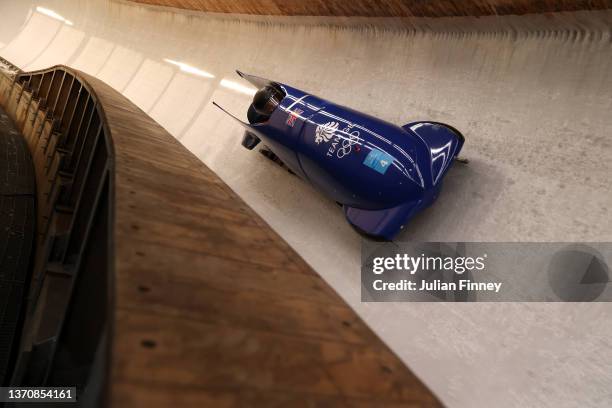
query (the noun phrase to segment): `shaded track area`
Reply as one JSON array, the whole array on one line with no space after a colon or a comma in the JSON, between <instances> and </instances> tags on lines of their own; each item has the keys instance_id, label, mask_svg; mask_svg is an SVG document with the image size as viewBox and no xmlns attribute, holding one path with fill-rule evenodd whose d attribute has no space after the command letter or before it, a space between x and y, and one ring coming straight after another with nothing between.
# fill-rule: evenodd
<instances>
[{"instance_id":1,"label":"shaded track area","mask_svg":"<svg viewBox=\"0 0 612 408\"><path fill-rule=\"evenodd\" d=\"M32 161L27 145L4 110L0 106L0 385L4 386L7 382L9 373L14 362L16 343L19 338L20 322L23 316L22 308L29 284L29 271L35 231L35 184Z\"/></svg>"}]
</instances>

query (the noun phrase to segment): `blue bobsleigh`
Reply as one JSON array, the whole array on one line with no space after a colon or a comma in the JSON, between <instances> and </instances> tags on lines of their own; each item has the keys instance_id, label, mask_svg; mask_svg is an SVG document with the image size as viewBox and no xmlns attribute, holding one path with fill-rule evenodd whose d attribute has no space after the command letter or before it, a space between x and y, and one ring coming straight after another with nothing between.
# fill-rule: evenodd
<instances>
[{"instance_id":1,"label":"blue bobsleigh","mask_svg":"<svg viewBox=\"0 0 612 408\"><path fill-rule=\"evenodd\" d=\"M271 152L295 174L311 183L342 206L347 219L357 230L371 237L391 240L416 213L430 205L438 196L443 179L464 144L464 136L452 127L441 123L426 121L408 123L401 127L314 96L292 87L237 71L240 76L259 88L247 113L248 124L231 115L247 129L241 144L251 150L262 140Z\"/></svg>"}]
</instances>

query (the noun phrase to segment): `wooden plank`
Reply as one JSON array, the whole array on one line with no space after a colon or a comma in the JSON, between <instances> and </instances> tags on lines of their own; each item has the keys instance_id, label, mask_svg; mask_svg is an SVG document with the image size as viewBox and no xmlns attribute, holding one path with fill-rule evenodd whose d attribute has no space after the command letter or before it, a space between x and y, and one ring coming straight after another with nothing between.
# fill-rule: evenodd
<instances>
[{"instance_id":1,"label":"wooden plank","mask_svg":"<svg viewBox=\"0 0 612 408\"><path fill-rule=\"evenodd\" d=\"M145 277L156 290L134 293L143 280L137 275L129 278L118 278L117 283L118 306L131 310L147 311L155 315L203 322L213 325L240 327L293 336L334 341L355 344L377 344L373 335L361 321L355 318L354 313L344 305L337 302L337 298L330 298L325 304L308 298L307 291L314 292L312 287L301 288L302 297L293 297L284 293L280 295L271 295L270 291L256 287L246 290L237 289L230 285L218 289L220 285L197 283L193 281L182 281L175 279L163 281L150 277Z\"/></svg>"},{"instance_id":2,"label":"wooden plank","mask_svg":"<svg viewBox=\"0 0 612 408\"><path fill-rule=\"evenodd\" d=\"M324 304L338 304L337 294L316 274L290 264L285 267L270 267L258 265L245 258L240 265L234 260L215 255L201 254L194 258L191 268L178 267L186 257L193 257L193 253L169 247L153 247L148 243L135 240L128 251L123 252L118 262L132 271L129 283L125 282L126 290L141 293L163 290L165 284L198 284L213 290L226 291L229 287L234 292L255 292L264 297L274 295L280 298L310 300L308 301ZM148 256L146 251L151 249L165 253L156 265L143 265L142 258ZM262 279L266 280L266 285L261 284Z\"/></svg>"},{"instance_id":3,"label":"wooden plank","mask_svg":"<svg viewBox=\"0 0 612 408\"><path fill-rule=\"evenodd\" d=\"M171 385L222 389L227 388L253 389L272 394L278 391L370 399L378 401L380 407L387 403L435 403L434 399L423 399L418 395L419 388L411 386L415 379L395 357L370 346L353 345L305 337L292 337L266 332L162 316L156 317L131 310L118 312L117 319L120 341L116 352L120 368L114 380L118 382L133 381ZM156 367L165 367L162 372Z\"/></svg>"},{"instance_id":4,"label":"wooden plank","mask_svg":"<svg viewBox=\"0 0 612 408\"><path fill-rule=\"evenodd\" d=\"M612 0L578 0L574 1L558 0L433 0L426 1L420 0L385 0L381 1L361 0L299 1L273 0L132 0L139 3L207 12L268 15L281 16L335 16L344 17L349 16L372 17L438 17L503 15L588 10L598 10L612 8Z\"/></svg>"}]
</instances>

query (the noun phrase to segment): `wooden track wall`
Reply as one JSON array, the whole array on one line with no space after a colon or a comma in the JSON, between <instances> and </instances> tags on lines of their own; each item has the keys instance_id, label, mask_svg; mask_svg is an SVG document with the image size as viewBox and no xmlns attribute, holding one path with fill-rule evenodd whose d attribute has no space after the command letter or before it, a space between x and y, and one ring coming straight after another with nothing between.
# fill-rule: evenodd
<instances>
[{"instance_id":1,"label":"wooden track wall","mask_svg":"<svg viewBox=\"0 0 612 408\"><path fill-rule=\"evenodd\" d=\"M43 225L54 219L38 246L54 242L49 251L38 252L38 265L44 265L47 274L74 279L72 290L63 295L50 291L61 305L69 300L65 320L58 333L49 329L60 345L40 349L30 360L46 356L44 375L27 375L33 364L26 365L23 377L31 383L57 384L76 373L68 363L76 358L89 367L84 378L95 378L95 368L104 367L105 404L118 407L159 406L270 407L356 406L361 407L440 406L436 398L337 295L278 235L210 170L140 109L100 80L62 66L43 71L18 75L14 83L3 82L0 101L16 119L32 149L40 182L48 187L38 200L44 200L47 218L38 217ZM60 205L62 194L48 196L58 184L61 191L73 191L80 170L64 171L74 149L67 148L71 135L86 144L96 140L103 154L91 167L85 191L96 191L96 200L87 202L89 239L83 237L80 257L87 268L68 269L70 257L56 255L72 248L56 244L66 241L56 234L66 230L65 216L75 218L80 206ZM67 114L92 119L101 133L74 130ZM38 309L55 310L47 297L40 296ZM107 338L106 347L93 347L93 339ZM103 365L98 364L100 350L107 350ZM29 338L40 337L40 322ZM63 211L64 218L53 218L56 211ZM48 263L48 255L55 255L56 262Z\"/></svg>"},{"instance_id":2,"label":"wooden track wall","mask_svg":"<svg viewBox=\"0 0 612 408\"><path fill-rule=\"evenodd\" d=\"M348 16L377 17L437 17L502 15L587 10L607 9L612 8L612 0L439 0L383 0L379 1L369 0L242 0L130 0L141 3L208 12L287 16Z\"/></svg>"}]
</instances>

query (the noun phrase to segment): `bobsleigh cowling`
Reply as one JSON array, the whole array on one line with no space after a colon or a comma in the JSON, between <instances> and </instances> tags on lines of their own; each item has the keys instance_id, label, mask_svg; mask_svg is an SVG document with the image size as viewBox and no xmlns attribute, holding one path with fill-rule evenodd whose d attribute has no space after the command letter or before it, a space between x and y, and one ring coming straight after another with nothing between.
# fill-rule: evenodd
<instances>
[{"instance_id":1,"label":"bobsleigh cowling","mask_svg":"<svg viewBox=\"0 0 612 408\"><path fill-rule=\"evenodd\" d=\"M308 181L330 198L342 205L347 220L360 232L375 238L391 240L414 215L431 204L439 194L443 179L464 145L464 136L450 125L429 121L412 122L400 127L382 120L309 94L287 85L237 71L240 76L259 88L247 113L249 124L231 115L247 129L241 144L251 150L261 141L295 174Z\"/></svg>"}]
</instances>

